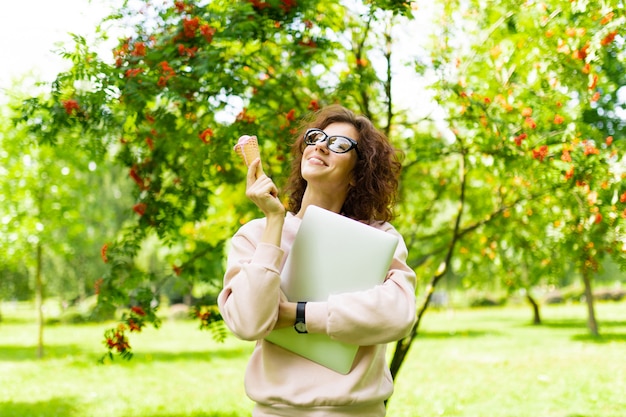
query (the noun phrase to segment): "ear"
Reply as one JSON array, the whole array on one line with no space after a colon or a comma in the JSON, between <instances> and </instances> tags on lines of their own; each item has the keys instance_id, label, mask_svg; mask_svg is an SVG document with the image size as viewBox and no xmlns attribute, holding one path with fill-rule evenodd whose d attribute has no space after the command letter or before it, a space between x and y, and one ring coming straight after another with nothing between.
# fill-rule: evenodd
<instances>
[{"instance_id":1,"label":"ear","mask_svg":"<svg viewBox=\"0 0 626 417\"><path fill-rule=\"evenodd\" d=\"M354 188L357 184L356 175L356 166L354 166L351 171L350 173L350 177L349 184L348 182L350 188Z\"/></svg>"}]
</instances>

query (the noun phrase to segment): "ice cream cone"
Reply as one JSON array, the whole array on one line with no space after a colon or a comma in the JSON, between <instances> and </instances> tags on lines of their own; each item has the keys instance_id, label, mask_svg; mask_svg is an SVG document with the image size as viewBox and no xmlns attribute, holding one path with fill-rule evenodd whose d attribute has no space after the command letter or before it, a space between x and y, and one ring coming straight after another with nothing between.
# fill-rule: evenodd
<instances>
[{"instance_id":1,"label":"ice cream cone","mask_svg":"<svg viewBox=\"0 0 626 417\"><path fill-rule=\"evenodd\" d=\"M256 136L252 136L244 135L239 138L238 142L235 146L234 149L237 153L243 160L247 167L257 158L260 158L260 153L258 145L258 141Z\"/></svg>"}]
</instances>

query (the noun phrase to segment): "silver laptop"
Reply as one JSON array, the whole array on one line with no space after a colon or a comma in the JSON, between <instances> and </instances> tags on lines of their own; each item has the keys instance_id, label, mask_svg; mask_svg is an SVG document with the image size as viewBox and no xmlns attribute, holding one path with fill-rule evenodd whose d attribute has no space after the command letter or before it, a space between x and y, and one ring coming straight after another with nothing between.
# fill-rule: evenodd
<instances>
[{"instance_id":1,"label":"silver laptop","mask_svg":"<svg viewBox=\"0 0 626 417\"><path fill-rule=\"evenodd\" d=\"M293 245L281 274L281 288L290 301L326 301L330 295L371 289L384 281L393 257L398 241L398 237L362 223L316 206L309 206L304 215ZM320 334L298 334L292 327L272 331L266 340L304 357L343 374L350 371L359 346L334 341L328 336Z\"/></svg>"}]
</instances>

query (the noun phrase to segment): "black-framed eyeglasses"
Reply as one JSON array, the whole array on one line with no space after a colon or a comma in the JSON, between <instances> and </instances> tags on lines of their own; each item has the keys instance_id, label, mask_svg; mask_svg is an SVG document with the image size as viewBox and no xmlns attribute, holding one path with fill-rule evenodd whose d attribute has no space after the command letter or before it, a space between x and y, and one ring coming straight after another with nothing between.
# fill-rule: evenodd
<instances>
[{"instance_id":1,"label":"black-framed eyeglasses","mask_svg":"<svg viewBox=\"0 0 626 417\"><path fill-rule=\"evenodd\" d=\"M348 137L337 135L328 135L322 129L312 128L307 130L304 136L304 141L306 145L314 145L318 143L326 142L327 148L331 151L338 154L347 153L354 148L358 155L357 141Z\"/></svg>"}]
</instances>

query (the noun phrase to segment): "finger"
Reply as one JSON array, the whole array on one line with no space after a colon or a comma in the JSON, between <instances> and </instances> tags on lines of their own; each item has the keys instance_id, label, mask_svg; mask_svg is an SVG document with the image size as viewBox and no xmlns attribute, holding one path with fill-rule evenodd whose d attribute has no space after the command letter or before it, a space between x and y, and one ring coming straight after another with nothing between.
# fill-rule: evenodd
<instances>
[{"instance_id":1,"label":"finger","mask_svg":"<svg viewBox=\"0 0 626 417\"><path fill-rule=\"evenodd\" d=\"M265 196L269 195L273 197L277 197L278 193L278 189L271 179L265 175L264 175L256 181L254 185L254 189L261 195Z\"/></svg>"},{"instance_id":2,"label":"finger","mask_svg":"<svg viewBox=\"0 0 626 417\"><path fill-rule=\"evenodd\" d=\"M278 195L278 189L274 183L272 182L271 181L271 186L269 192L270 195L274 197L277 197Z\"/></svg>"},{"instance_id":3,"label":"finger","mask_svg":"<svg viewBox=\"0 0 626 417\"><path fill-rule=\"evenodd\" d=\"M256 178L258 178L263 175L264 175L264 170L263 172L262 164L260 158L258 158L253 162L256 162L257 163L256 168Z\"/></svg>"},{"instance_id":4,"label":"finger","mask_svg":"<svg viewBox=\"0 0 626 417\"><path fill-rule=\"evenodd\" d=\"M256 158L248 167L247 176L247 184L249 188L263 172L262 168L260 167L261 163L260 158Z\"/></svg>"}]
</instances>

